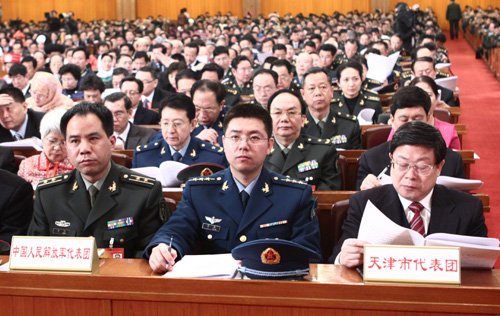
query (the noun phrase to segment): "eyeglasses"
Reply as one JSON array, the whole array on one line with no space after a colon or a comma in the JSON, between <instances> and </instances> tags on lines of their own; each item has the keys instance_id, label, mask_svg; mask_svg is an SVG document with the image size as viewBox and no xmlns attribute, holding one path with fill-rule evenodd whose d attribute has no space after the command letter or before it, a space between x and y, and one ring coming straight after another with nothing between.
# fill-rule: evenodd
<instances>
[{"instance_id":1,"label":"eyeglasses","mask_svg":"<svg viewBox=\"0 0 500 316\"><path fill-rule=\"evenodd\" d=\"M280 117L284 114L288 117L290 118L295 117L301 114L301 113L296 110L291 110L287 111L275 111L269 114L274 117Z\"/></svg>"},{"instance_id":2,"label":"eyeglasses","mask_svg":"<svg viewBox=\"0 0 500 316\"><path fill-rule=\"evenodd\" d=\"M272 92L274 89L271 87L267 86L265 87L255 86L254 89L255 92L258 92L262 91L268 94Z\"/></svg>"},{"instance_id":3,"label":"eyeglasses","mask_svg":"<svg viewBox=\"0 0 500 316\"><path fill-rule=\"evenodd\" d=\"M58 144L61 148L62 147L65 145L65 141L59 141L51 139L44 139L45 142L51 147L56 147Z\"/></svg>"},{"instance_id":4,"label":"eyeglasses","mask_svg":"<svg viewBox=\"0 0 500 316\"><path fill-rule=\"evenodd\" d=\"M235 144L239 144L242 141L244 141L250 144L255 145L266 141L269 139L258 136L253 136L247 137L235 135L231 136L230 136L227 138L225 138L231 141L231 142Z\"/></svg>"},{"instance_id":5,"label":"eyeglasses","mask_svg":"<svg viewBox=\"0 0 500 316\"><path fill-rule=\"evenodd\" d=\"M114 117L120 119L118 118L122 118L125 114L126 113L122 111L118 111L113 113L112 113Z\"/></svg>"},{"instance_id":6,"label":"eyeglasses","mask_svg":"<svg viewBox=\"0 0 500 316\"><path fill-rule=\"evenodd\" d=\"M161 123L162 127L169 128L171 126L175 129L182 127L184 124L185 126L185 122L181 122L178 121L174 122L163 122Z\"/></svg>"},{"instance_id":7,"label":"eyeglasses","mask_svg":"<svg viewBox=\"0 0 500 316\"><path fill-rule=\"evenodd\" d=\"M205 108L195 107L197 113L198 112L214 113L218 110L211 108Z\"/></svg>"},{"instance_id":8,"label":"eyeglasses","mask_svg":"<svg viewBox=\"0 0 500 316\"><path fill-rule=\"evenodd\" d=\"M411 164L406 162L396 161L392 160L393 167L399 172L403 172L404 173L408 172L412 167L417 174L424 176L428 176L431 172L433 168L431 165L423 163Z\"/></svg>"},{"instance_id":9,"label":"eyeglasses","mask_svg":"<svg viewBox=\"0 0 500 316\"><path fill-rule=\"evenodd\" d=\"M153 82L154 82L154 80L146 81L147 80L142 80L143 84L149 84Z\"/></svg>"}]
</instances>

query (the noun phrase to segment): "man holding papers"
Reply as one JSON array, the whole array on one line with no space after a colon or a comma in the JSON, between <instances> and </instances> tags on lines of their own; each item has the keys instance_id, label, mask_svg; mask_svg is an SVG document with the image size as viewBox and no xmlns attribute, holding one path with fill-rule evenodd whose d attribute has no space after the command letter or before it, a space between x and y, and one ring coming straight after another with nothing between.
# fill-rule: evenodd
<instances>
[{"instance_id":1,"label":"man holding papers","mask_svg":"<svg viewBox=\"0 0 500 316\"><path fill-rule=\"evenodd\" d=\"M397 224L417 231L424 235L440 232L463 235L487 237L487 228L484 221L482 204L480 200L466 193L435 184L444 164L444 158L446 154L446 145L439 131L435 128L425 123L418 121L412 121L401 126L396 132L390 145L391 173L392 185L386 185L357 193L350 198L350 208L342 228L343 232L341 239L335 247L330 262L340 263L349 267L354 267L363 263L363 247L367 242L357 239L360 223L368 199L389 218Z\"/></svg>"},{"instance_id":2,"label":"man holding papers","mask_svg":"<svg viewBox=\"0 0 500 316\"><path fill-rule=\"evenodd\" d=\"M176 260L191 253L196 241L199 241L201 253L206 254L228 253L234 248L249 241L268 238L290 240L321 254L318 222L314 215L314 204L311 187L304 182L276 174L263 167L264 162L273 147L272 122L269 112L260 106L252 104L239 104L229 110L224 121L224 151L231 167L227 169L209 176L193 178L186 183L182 199L172 217L157 233L147 247L144 254L154 272L160 273L172 270Z\"/></svg>"}]
</instances>

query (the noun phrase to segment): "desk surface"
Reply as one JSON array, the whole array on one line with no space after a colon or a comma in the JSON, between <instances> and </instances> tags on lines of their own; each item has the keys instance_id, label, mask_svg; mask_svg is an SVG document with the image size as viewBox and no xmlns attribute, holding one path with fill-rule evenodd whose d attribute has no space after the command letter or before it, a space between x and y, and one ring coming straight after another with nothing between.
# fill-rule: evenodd
<instances>
[{"instance_id":1,"label":"desk surface","mask_svg":"<svg viewBox=\"0 0 500 316\"><path fill-rule=\"evenodd\" d=\"M339 315L401 315L416 312L446 314L470 314L491 315L500 313L500 270L463 270L462 275L462 286L444 286L389 284L363 284L361 278L354 270L332 265L311 265L311 274L303 281L231 280L201 279L164 279L153 273L146 261L138 259L100 259L100 274L93 275L79 274L12 272L0 272L0 306L7 315L106 315L252 315L258 313L262 315L331 315L335 312Z\"/></svg>"}]
</instances>

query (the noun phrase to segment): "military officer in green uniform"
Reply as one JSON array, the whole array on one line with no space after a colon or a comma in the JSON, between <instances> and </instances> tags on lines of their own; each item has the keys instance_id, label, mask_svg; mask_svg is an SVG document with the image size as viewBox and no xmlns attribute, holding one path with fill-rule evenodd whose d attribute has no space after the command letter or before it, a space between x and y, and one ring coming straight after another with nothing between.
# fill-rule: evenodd
<instances>
[{"instance_id":1,"label":"military officer in green uniform","mask_svg":"<svg viewBox=\"0 0 500 316\"><path fill-rule=\"evenodd\" d=\"M251 77L252 77L252 65L249 59L245 56L238 56L232 60L232 65L234 77L234 80L231 79L223 83L226 86L228 94L239 95L243 101L248 101L253 100L254 96Z\"/></svg>"},{"instance_id":2,"label":"military officer in green uniform","mask_svg":"<svg viewBox=\"0 0 500 316\"><path fill-rule=\"evenodd\" d=\"M308 107L302 132L307 135L324 139L329 139L334 143L337 148L350 149L361 149L361 130L356 117L352 115L333 110L330 104L333 96L333 88L328 70L317 67L313 67L304 74L302 95Z\"/></svg>"},{"instance_id":3,"label":"military officer in green uniform","mask_svg":"<svg viewBox=\"0 0 500 316\"><path fill-rule=\"evenodd\" d=\"M377 122L378 116L382 111L382 107L378 93L368 90L362 90L362 77L363 69L361 64L356 61L352 60L342 65L337 69L337 81L339 89L335 89L334 96L331 102L332 110L353 116L358 116L359 112L364 109L374 109L375 111L372 120L373 122Z\"/></svg>"},{"instance_id":4,"label":"military officer in green uniform","mask_svg":"<svg viewBox=\"0 0 500 316\"><path fill-rule=\"evenodd\" d=\"M320 46L319 51L320 62L321 66L329 70L331 79L336 81L336 70L340 65L348 60L344 53L342 51L338 51L336 47L330 44L324 44Z\"/></svg>"},{"instance_id":5,"label":"military officer in green uniform","mask_svg":"<svg viewBox=\"0 0 500 316\"><path fill-rule=\"evenodd\" d=\"M270 99L269 108L271 116L273 120L273 133L274 143L270 153L267 157L264 165L269 169L273 171L305 182L309 184L316 190L341 190L341 178L340 171L337 164L338 156L335 146L330 139L322 139L314 137L305 136L301 136L301 129L304 124L305 118L306 105L301 96L288 90L284 89L275 93Z\"/></svg>"},{"instance_id":6,"label":"military officer in green uniform","mask_svg":"<svg viewBox=\"0 0 500 316\"><path fill-rule=\"evenodd\" d=\"M293 79L295 79L293 76L292 64L284 59L278 59L271 64L271 70L275 71L278 75L278 85L277 87L279 90L284 89L288 89L295 92L300 93L301 85L297 82L293 83Z\"/></svg>"},{"instance_id":7,"label":"military officer in green uniform","mask_svg":"<svg viewBox=\"0 0 500 316\"><path fill-rule=\"evenodd\" d=\"M33 218L28 231L28 235L41 236L74 236L79 237L94 236L98 248L123 248L125 257L139 257L155 233L169 217L169 212L162 195L161 184L154 179L132 172L128 169L111 162L111 154L116 140L113 134L113 121L112 114L107 108L87 102L83 102L68 110L61 120L61 130L66 140L68 155L75 169L69 173L43 180L38 184Z\"/></svg>"}]
</instances>

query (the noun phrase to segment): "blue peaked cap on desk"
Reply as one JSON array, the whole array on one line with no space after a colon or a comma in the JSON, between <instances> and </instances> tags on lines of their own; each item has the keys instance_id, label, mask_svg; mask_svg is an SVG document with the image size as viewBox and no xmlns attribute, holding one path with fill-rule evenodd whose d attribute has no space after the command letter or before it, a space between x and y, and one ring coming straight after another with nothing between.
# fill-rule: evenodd
<instances>
[{"instance_id":1,"label":"blue peaked cap on desk","mask_svg":"<svg viewBox=\"0 0 500 316\"><path fill-rule=\"evenodd\" d=\"M240 273L250 278L257 279L299 279L309 274L309 262L318 262L321 258L320 254L306 247L291 241L276 239L261 239L248 242L236 247L232 251L232 255L234 259L243 261L239 269Z\"/></svg>"}]
</instances>

